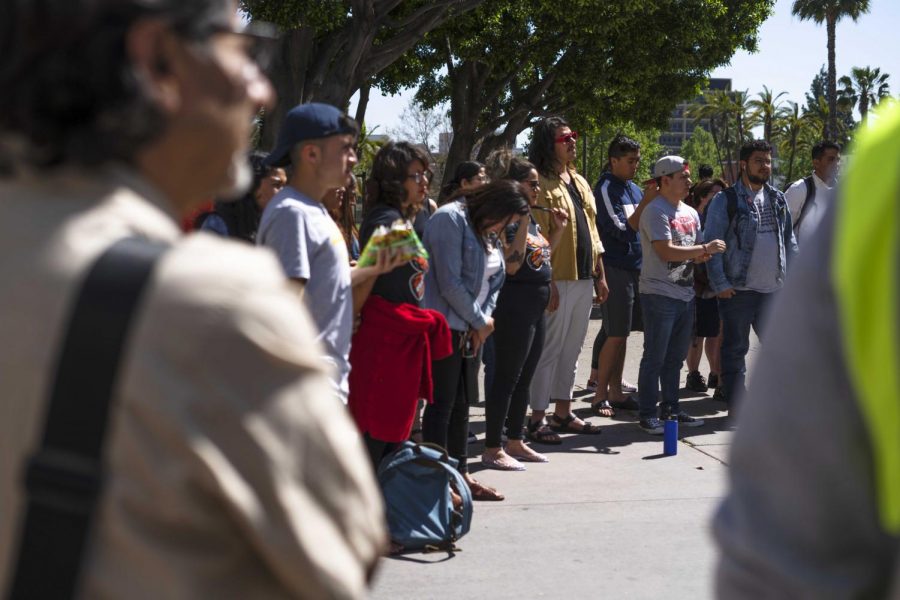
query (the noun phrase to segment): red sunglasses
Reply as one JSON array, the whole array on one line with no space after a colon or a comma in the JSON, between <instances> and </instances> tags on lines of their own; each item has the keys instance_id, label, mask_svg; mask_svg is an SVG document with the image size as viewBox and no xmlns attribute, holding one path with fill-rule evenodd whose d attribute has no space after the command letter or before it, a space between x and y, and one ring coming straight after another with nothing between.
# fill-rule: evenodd
<instances>
[{"instance_id":1,"label":"red sunglasses","mask_svg":"<svg viewBox=\"0 0 900 600\"><path fill-rule=\"evenodd\" d=\"M571 141L577 141L578 137L578 133L574 131L571 132L556 138L555 141L557 143L567 143Z\"/></svg>"}]
</instances>

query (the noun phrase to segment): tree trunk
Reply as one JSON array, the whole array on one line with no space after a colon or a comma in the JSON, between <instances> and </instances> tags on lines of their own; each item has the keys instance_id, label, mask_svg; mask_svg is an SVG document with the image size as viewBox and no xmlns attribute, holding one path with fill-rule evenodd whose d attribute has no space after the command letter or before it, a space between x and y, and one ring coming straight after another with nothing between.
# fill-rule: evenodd
<instances>
[{"instance_id":1,"label":"tree trunk","mask_svg":"<svg viewBox=\"0 0 900 600\"><path fill-rule=\"evenodd\" d=\"M865 122L867 113L869 108L869 100L868 93L865 93L860 96L859 104L859 108L861 119L861 123Z\"/></svg>"},{"instance_id":2,"label":"tree trunk","mask_svg":"<svg viewBox=\"0 0 900 600\"><path fill-rule=\"evenodd\" d=\"M788 168L787 181L788 184L792 183L793 179L793 170L795 157L798 132L794 131L791 136L791 141L790 148L791 148Z\"/></svg>"},{"instance_id":3,"label":"tree trunk","mask_svg":"<svg viewBox=\"0 0 900 600\"><path fill-rule=\"evenodd\" d=\"M356 111L355 119L358 125L362 128L370 96L371 86L371 80L361 87L359 91L359 99Z\"/></svg>"},{"instance_id":4,"label":"tree trunk","mask_svg":"<svg viewBox=\"0 0 900 600\"><path fill-rule=\"evenodd\" d=\"M287 112L302 101L304 88L305 75L314 44L315 31L307 27L286 32L279 40L272 67L268 74L277 96L276 105L263 116L261 129L260 148L267 150L274 146L279 128Z\"/></svg>"},{"instance_id":5,"label":"tree trunk","mask_svg":"<svg viewBox=\"0 0 900 600\"><path fill-rule=\"evenodd\" d=\"M828 55L827 94L827 98L829 110L827 133L826 139L833 140L837 138L837 102L836 79L836 62L835 49L836 27L836 17L833 13L826 16Z\"/></svg>"}]
</instances>

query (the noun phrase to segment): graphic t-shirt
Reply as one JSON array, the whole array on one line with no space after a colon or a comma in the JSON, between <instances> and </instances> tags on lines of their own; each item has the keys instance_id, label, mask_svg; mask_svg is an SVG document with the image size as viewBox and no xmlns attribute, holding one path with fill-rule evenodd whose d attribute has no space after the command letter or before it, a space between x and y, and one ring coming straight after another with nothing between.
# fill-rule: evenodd
<instances>
[{"instance_id":1,"label":"graphic t-shirt","mask_svg":"<svg viewBox=\"0 0 900 600\"><path fill-rule=\"evenodd\" d=\"M779 248L778 225L773 204L766 199L764 189L760 189L755 196L752 205L748 208L756 213L758 224L757 234L748 270L745 285L739 290L750 290L763 293L770 293L779 289L782 284L777 281L779 273Z\"/></svg>"},{"instance_id":2,"label":"graphic t-shirt","mask_svg":"<svg viewBox=\"0 0 900 600\"><path fill-rule=\"evenodd\" d=\"M407 303L419 307L424 296L425 274L428 269L428 261L421 257L417 257L392 271L378 276L373 286L372 293L394 303ZM377 226L384 226L388 228L397 220L403 219L401 213L395 208L382 204L372 206L361 225L360 234L360 244L363 249Z\"/></svg>"},{"instance_id":3,"label":"graphic t-shirt","mask_svg":"<svg viewBox=\"0 0 900 600\"><path fill-rule=\"evenodd\" d=\"M694 260L675 262L663 261L652 246L652 241L671 240L673 245L686 247L698 244L700 239L700 220L696 210L681 201L676 208L664 198L660 197L652 201L641 214L640 225L641 245L643 258L640 285L641 293L657 294L684 301L690 301L694 296Z\"/></svg>"},{"instance_id":4,"label":"graphic t-shirt","mask_svg":"<svg viewBox=\"0 0 900 600\"><path fill-rule=\"evenodd\" d=\"M546 238L542 235L540 226L531 218L526 239L525 255L523 264L515 274L511 275L507 274L506 282L545 284L549 284L552 277L550 257L550 245ZM506 228L506 240L508 244L512 243L519 228L519 223L515 222Z\"/></svg>"}]
</instances>

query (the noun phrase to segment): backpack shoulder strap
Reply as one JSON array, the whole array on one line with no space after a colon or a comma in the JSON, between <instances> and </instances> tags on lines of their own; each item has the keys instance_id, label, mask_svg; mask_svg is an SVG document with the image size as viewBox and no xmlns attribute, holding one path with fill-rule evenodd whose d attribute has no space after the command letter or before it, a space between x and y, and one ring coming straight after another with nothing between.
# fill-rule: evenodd
<instances>
[{"instance_id":1,"label":"backpack shoulder strap","mask_svg":"<svg viewBox=\"0 0 900 600\"><path fill-rule=\"evenodd\" d=\"M738 196L735 188L732 186L725 189L724 191L726 195L727 205L727 212L729 224L733 222L737 209Z\"/></svg>"},{"instance_id":2,"label":"backpack shoulder strap","mask_svg":"<svg viewBox=\"0 0 900 600\"><path fill-rule=\"evenodd\" d=\"M803 179L806 187L806 195L800 208L798 216L793 225L793 229L796 233L799 227L801 222L806 214L808 209L811 205L816 191L814 179L811 175Z\"/></svg>"},{"instance_id":3,"label":"backpack shoulder strap","mask_svg":"<svg viewBox=\"0 0 900 600\"><path fill-rule=\"evenodd\" d=\"M114 243L92 266L81 288L70 316L50 395L42 440L37 450L29 459L25 471L26 507L10 598L68 598L76 596L82 557L95 508L103 487L102 455L113 393L121 356L133 315L155 265L166 246L153 242L130 238Z\"/></svg>"}]
</instances>

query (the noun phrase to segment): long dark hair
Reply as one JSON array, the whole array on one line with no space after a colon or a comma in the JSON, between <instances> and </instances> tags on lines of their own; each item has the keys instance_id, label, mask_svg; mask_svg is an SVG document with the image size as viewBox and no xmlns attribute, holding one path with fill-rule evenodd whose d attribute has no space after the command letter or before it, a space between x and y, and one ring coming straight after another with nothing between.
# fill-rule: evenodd
<instances>
[{"instance_id":1,"label":"long dark hair","mask_svg":"<svg viewBox=\"0 0 900 600\"><path fill-rule=\"evenodd\" d=\"M470 180L477 175L485 167L482 163L475 161L465 161L456 166L453 179L442 188L440 196L442 202L444 203L458 196L463 180Z\"/></svg>"},{"instance_id":2,"label":"long dark hair","mask_svg":"<svg viewBox=\"0 0 900 600\"><path fill-rule=\"evenodd\" d=\"M724 191L728 186L720 179L706 179L699 182L692 187L686 203L693 208L698 210L703 197L708 194L711 189L716 186L720 186Z\"/></svg>"},{"instance_id":3,"label":"long dark hair","mask_svg":"<svg viewBox=\"0 0 900 600\"><path fill-rule=\"evenodd\" d=\"M531 170L536 170L536 167L529 161L517 156L514 156L508 148L502 148L492 152L486 159L485 167L489 174L491 180L510 179L519 182L524 182L529 178Z\"/></svg>"},{"instance_id":4,"label":"long dark hair","mask_svg":"<svg viewBox=\"0 0 900 600\"><path fill-rule=\"evenodd\" d=\"M405 186L409 165L416 160L421 161L427 173L429 169L429 161L424 151L408 142L389 142L381 147L374 158L370 177L366 183L365 196L365 212L378 204L383 204L394 208L399 211L407 218L411 218L419 208L413 205L407 208L405 214L402 205L407 199L407 192Z\"/></svg>"},{"instance_id":5,"label":"long dark hair","mask_svg":"<svg viewBox=\"0 0 900 600\"><path fill-rule=\"evenodd\" d=\"M534 126L532 139L529 148L528 156L530 161L541 175L550 178L558 178L556 152L555 148L556 142L556 132L558 128L570 126L568 122L561 116L553 116L543 119Z\"/></svg>"},{"instance_id":6,"label":"long dark hair","mask_svg":"<svg viewBox=\"0 0 900 600\"><path fill-rule=\"evenodd\" d=\"M476 233L478 237L483 238L487 228L499 222L507 220L511 217L529 213L529 192L523 184L506 179L490 183L473 190L462 200L465 204L470 225Z\"/></svg>"},{"instance_id":7,"label":"long dark hair","mask_svg":"<svg viewBox=\"0 0 900 600\"><path fill-rule=\"evenodd\" d=\"M212 212L221 217L226 224L229 236L253 243L260 223L262 211L256 199L255 195L263 179L275 169L265 164L267 153L257 151L250 154L248 158L253 174L253 181L249 191L238 200L216 201ZM194 225L199 228L210 213L205 213L198 216Z\"/></svg>"},{"instance_id":8,"label":"long dark hair","mask_svg":"<svg viewBox=\"0 0 900 600\"><path fill-rule=\"evenodd\" d=\"M357 181L355 176L351 175L351 181L348 185L344 187L344 196L340 208L336 211L329 210L330 215L335 222L341 232L348 250L352 258L353 248L353 239L359 237L359 231L357 226L353 209L353 200L357 200Z\"/></svg>"}]
</instances>

